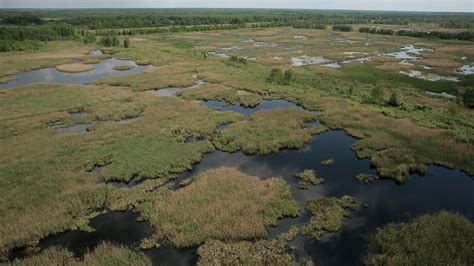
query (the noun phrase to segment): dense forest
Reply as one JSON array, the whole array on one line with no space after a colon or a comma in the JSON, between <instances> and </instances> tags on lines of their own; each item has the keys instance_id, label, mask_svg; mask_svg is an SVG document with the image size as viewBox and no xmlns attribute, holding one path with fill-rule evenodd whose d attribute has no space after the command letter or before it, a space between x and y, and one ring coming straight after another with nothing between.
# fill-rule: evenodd
<instances>
[{"instance_id":1,"label":"dense forest","mask_svg":"<svg viewBox=\"0 0 474 266\"><path fill-rule=\"evenodd\" d=\"M395 31L383 29L362 28L361 32L392 35L396 34L411 37L469 40L473 40L474 16L468 13L440 13L398 12L375 12L311 10L275 10L227 9L156 9L146 10L140 9L68 10L0 10L0 52L15 50L26 50L39 48L44 41L82 38L86 43L96 39L92 36L150 34L168 32L198 31L232 29L248 27L270 27L291 26L296 28L319 29L330 28L337 31L351 31L354 24L397 25L408 25L424 23L429 23L447 28L468 29L462 32L452 33L443 32Z\"/></svg>"}]
</instances>

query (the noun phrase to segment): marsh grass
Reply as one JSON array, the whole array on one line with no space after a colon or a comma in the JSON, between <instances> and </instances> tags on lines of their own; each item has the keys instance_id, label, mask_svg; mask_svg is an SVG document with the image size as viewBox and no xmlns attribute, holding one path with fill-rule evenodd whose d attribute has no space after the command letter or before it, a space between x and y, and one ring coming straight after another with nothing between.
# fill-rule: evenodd
<instances>
[{"instance_id":1,"label":"marsh grass","mask_svg":"<svg viewBox=\"0 0 474 266\"><path fill-rule=\"evenodd\" d=\"M107 242L103 242L92 251L89 253L85 254L83 259L74 258L72 253L62 248L51 248L33 256L23 260L17 260L6 265L18 266L37 265L65 265L69 266L80 265L96 266L113 265L151 265L151 261L145 254L137 252L122 246L115 246Z\"/></svg>"},{"instance_id":2,"label":"marsh grass","mask_svg":"<svg viewBox=\"0 0 474 266\"><path fill-rule=\"evenodd\" d=\"M235 240L259 238L266 235L266 226L276 224L278 218L298 215L299 209L297 204L293 199L288 184L281 179L273 178L262 181L258 177L246 175L233 168L220 168L200 173L192 183L176 191L169 192L163 196L157 196L140 205L139 209L143 217L147 219L161 235L157 239L170 240L175 246L182 247L191 246L202 243L208 239Z\"/></svg>"},{"instance_id":3,"label":"marsh grass","mask_svg":"<svg viewBox=\"0 0 474 266\"><path fill-rule=\"evenodd\" d=\"M328 167L332 166L335 162L335 160L333 159L329 159L321 161L321 164Z\"/></svg>"},{"instance_id":4,"label":"marsh grass","mask_svg":"<svg viewBox=\"0 0 474 266\"><path fill-rule=\"evenodd\" d=\"M356 177L357 180L361 183L370 183L374 181L375 179L376 178L372 175L362 174L358 174Z\"/></svg>"},{"instance_id":5,"label":"marsh grass","mask_svg":"<svg viewBox=\"0 0 474 266\"><path fill-rule=\"evenodd\" d=\"M150 67L145 73L122 76L107 77L96 81L96 84L114 86L124 87L134 91L142 91L172 87L187 87L193 85L195 81L193 77L193 69L188 67L190 65L174 64L156 67Z\"/></svg>"},{"instance_id":6,"label":"marsh grass","mask_svg":"<svg viewBox=\"0 0 474 266\"><path fill-rule=\"evenodd\" d=\"M259 95L245 91L234 89L220 84L212 83L207 83L199 88L188 89L183 91L178 94L184 99L193 100L214 100L223 101L229 104L235 104L240 103L241 106L253 108L260 104L261 98Z\"/></svg>"},{"instance_id":7,"label":"marsh grass","mask_svg":"<svg viewBox=\"0 0 474 266\"><path fill-rule=\"evenodd\" d=\"M349 196L344 196L340 198L323 198L312 200L307 202L305 208L311 215L310 221L303 225L300 231L302 235L308 235L318 241L325 232L334 232L338 231L342 228L344 219L351 217L351 210L356 209L358 205L355 199Z\"/></svg>"},{"instance_id":8,"label":"marsh grass","mask_svg":"<svg viewBox=\"0 0 474 266\"><path fill-rule=\"evenodd\" d=\"M204 244L199 247L198 252L199 258L198 265L219 265L223 264L228 265L302 265L304 260L299 260L287 252L287 244L297 236L298 229L293 227L286 233L278 236L274 239L270 240L259 240L254 242L244 241L230 241L226 242L218 240L207 240Z\"/></svg>"},{"instance_id":9,"label":"marsh grass","mask_svg":"<svg viewBox=\"0 0 474 266\"><path fill-rule=\"evenodd\" d=\"M94 69L94 65L89 64L75 63L70 63L72 64L67 64L59 65L55 68L59 71L69 73L76 73L89 71Z\"/></svg>"},{"instance_id":10,"label":"marsh grass","mask_svg":"<svg viewBox=\"0 0 474 266\"><path fill-rule=\"evenodd\" d=\"M217 148L225 151L232 152L240 150L248 154L271 154L285 148L300 148L311 141L311 132L304 127L305 123L317 119L314 114L304 110L294 109L282 109L265 110L255 113L246 121L240 121L223 130L213 141Z\"/></svg>"},{"instance_id":11,"label":"marsh grass","mask_svg":"<svg viewBox=\"0 0 474 266\"><path fill-rule=\"evenodd\" d=\"M298 188L301 189L308 189L308 183L310 183L315 186L322 184L325 181L323 180L325 179L316 177L316 175L315 170L311 169L307 169L302 172L294 174L296 175L294 176L301 180L298 185Z\"/></svg>"},{"instance_id":12,"label":"marsh grass","mask_svg":"<svg viewBox=\"0 0 474 266\"><path fill-rule=\"evenodd\" d=\"M114 66L113 69L119 71L124 71L132 69L134 67L131 65L120 65L118 66Z\"/></svg>"},{"instance_id":13,"label":"marsh grass","mask_svg":"<svg viewBox=\"0 0 474 266\"><path fill-rule=\"evenodd\" d=\"M94 47L86 45L80 42L70 41L52 41L46 43L40 50L27 52L23 51L4 53L0 54L0 77L3 77L16 74L22 71L28 71L41 68L52 67L62 64L72 63L78 59L85 58L87 53Z\"/></svg>"},{"instance_id":14,"label":"marsh grass","mask_svg":"<svg viewBox=\"0 0 474 266\"><path fill-rule=\"evenodd\" d=\"M34 244L38 239L70 229L82 228L90 216L106 208L124 210L131 208L147 194L142 190L119 190L123 197L111 192L116 188L104 184L103 180L129 180L137 175L141 179L158 178L157 182L165 182L176 173L190 168L192 163L199 161L203 154L214 149L209 142L184 143L185 137L191 135L208 136L213 134L218 125L243 119L240 114L230 112L222 113L202 107L197 103L187 102L174 97L159 98L109 87L68 85L37 85L8 91L2 96L1 140L2 150L0 154L1 188L1 206L0 253L5 257L11 248ZM45 126L53 121L57 121L72 124L84 122L99 119L93 131L81 136L57 135ZM128 124L112 123L127 116L134 117L142 113L141 119ZM100 176L86 171L92 166L108 164ZM86 116L76 119L71 118L69 112L86 111ZM142 157L144 153L149 155L145 161Z\"/></svg>"},{"instance_id":15,"label":"marsh grass","mask_svg":"<svg viewBox=\"0 0 474 266\"><path fill-rule=\"evenodd\" d=\"M474 224L461 215L443 211L438 213L423 215L408 222L397 224L389 224L379 228L368 237L368 242L367 253L364 259L365 265L469 265L474 259L474 252L472 244L472 239L474 239Z\"/></svg>"}]
</instances>

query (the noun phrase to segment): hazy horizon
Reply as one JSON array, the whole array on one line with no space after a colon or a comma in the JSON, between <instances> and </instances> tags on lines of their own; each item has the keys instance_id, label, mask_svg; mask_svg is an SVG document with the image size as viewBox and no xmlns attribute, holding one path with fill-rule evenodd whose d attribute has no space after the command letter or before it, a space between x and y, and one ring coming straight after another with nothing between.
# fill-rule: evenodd
<instances>
[{"instance_id":1,"label":"hazy horizon","mask_svg":"<svg viewBox=\"0 0 474 266\"><path fill-rule=\"evenodd\" d=\"M86 0L81 1L79 0L46 0L42 1L28 0L1 0L0 4L0 8L88 8L249 8L278 9L318 9L376 11L403 11L426 12L465 12L470 13L474 12L474 1L470 0L456 0L449 2L441 0L428 1L426 0L403 0L399 1L389 0L367 0L363 1L347 0L303 0L295 1L275 0L271 1L267 0L258 1L246 0L237 1L229 0L205 0L201 1L189 0L179 0L175 1L171 0L158 1L154 0L104 0L100 1Z\"/></svg>"}]
</instances>

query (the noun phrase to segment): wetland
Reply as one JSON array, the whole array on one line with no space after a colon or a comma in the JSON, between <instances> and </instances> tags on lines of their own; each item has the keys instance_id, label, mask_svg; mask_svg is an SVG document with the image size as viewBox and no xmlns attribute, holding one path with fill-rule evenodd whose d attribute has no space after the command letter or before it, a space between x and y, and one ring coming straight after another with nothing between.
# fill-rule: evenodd
<instances>
[{"instance_id":1,"label":"wetland","mask_svg":"<svg viewBox=\"0 0 474 266\"><path fill-rule=\"evenodd\" d=\"M81 11L71 11L75 24L51 27L74 35L40 42L35 49L0 52L0 62L8 64L9 69L0 66L0 193L0 263L7 265L88 264L140 265L277 264L355 265L406 264L470 264L472 257L474 209L474 115L473 111L474 79L471 60L474 56L473 39L450 40L415 36L373 34L360 29L373 25L355 13L344 14L356 23L351 26L312 25L294 21L289 25L249 23L212 26L186 25L182 27L106 28L97 25L86 31L79 27ZM412 14L403 19L420 32L433 25L461 39L434 17L432 24L426 24L421 15ZM120 14L115 20L93 11L83 11L98 20L121 22ZM282 21L290 20L292 12L280 16L270 11L257 11ZM471 21L473 16L443 14L454 21ZM431 257L417 243L418 239L430 243ZM169 10L177 17L188 16L199 22L202 17ZM223 19L222 11L209 11L216 20ZM228 11L246 19L249 11ZM26 44L24 40L14 40L23 49L36 41ZM65 11L43 11L52 17ZM451 244L450 252L445 253L444 239ZM49 26L23 26L25 31ZM388 31L389 24L376 24ZM10 17L0 9L0 17ZM144 16L136 9L133 16ZM340 19L340 12L331 19Z\"/></svg>"}]
</instances>

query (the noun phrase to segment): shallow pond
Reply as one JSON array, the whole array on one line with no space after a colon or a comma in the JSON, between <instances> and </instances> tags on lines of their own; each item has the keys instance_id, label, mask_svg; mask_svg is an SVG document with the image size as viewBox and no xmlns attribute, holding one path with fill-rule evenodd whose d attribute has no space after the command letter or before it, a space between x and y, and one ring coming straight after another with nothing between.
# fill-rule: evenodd
<instances>
[{"instance_id":1,"label":"shallow pond","mask_svg":"<svg viewBox=\"0 0 474 266\"><path fill-rule=\"evenodd\" d=\"M292 57L291 60L291 65L294 66L302 66L320 64L324 64L329 62L330 61L322 57L309 57L305 55L306 56L296 57Z\"/></svg>"},{"instance_id":2,"label":"shallow pond","mask_svg":"<svg viewBox=\"0 0 474 266\"><path fill-rule=\"evenodd\" d=\"M133 60L122 60L114 58L108 58L94 65L94 69L89 71L74 73L68 73L59 71L55 68L44 68L16 74L16 79L10 81L6 83L0 84L0 89L6 89L38 83L52 83L75 84L89 84L101 78L109 76L120 76L143 72L147 66L143 66L137 65ZM122 71L112 69L116 66L123 66L121 65L133 66L131 69Z\"/></svg>"},{"instance_id":3,"label":"shallow pond","mask_svg":"<svg viewBox=\"0 0 474 266\"><path fill-rule=\"evenodd\" d=\"M465 65L458 69L457 68L457 72L461 73L465 75L470 75L474 74L474 64L469 64L471 65Z\"/></svg>"},{"instance_id":4,"label":"shallow pond","mask_svg":"<svg viewBox=\"0 0 474 266\"><path fill-rule=\"evenodd\" d=\"M398 72L401 74L409 76L409 77L421 79L429 81L449 81L458 82L461 80L457 77L441 76L431 73L422 73L421 71L411 70L409 71L411 72L402 71Z\"/></svg>"},{"instance_id":5,"label":"shallow pond","mask_svg":"<svg viewBox=\"0 0 474 266\"><path fill-rule=\"evenodd\" d=\"M221 111L231 111L240 113L246 115L250 115L256 112L263 110L282 108L297 108L302 109L302 107L290 102L283 100L262 100L259 105L254 108L248 108L240 105L239 103L235 104L228 104L224 102L220 101L212 100L207 101L201 101L201 104L209 108Z\"/></svg>"}]
</instances>

